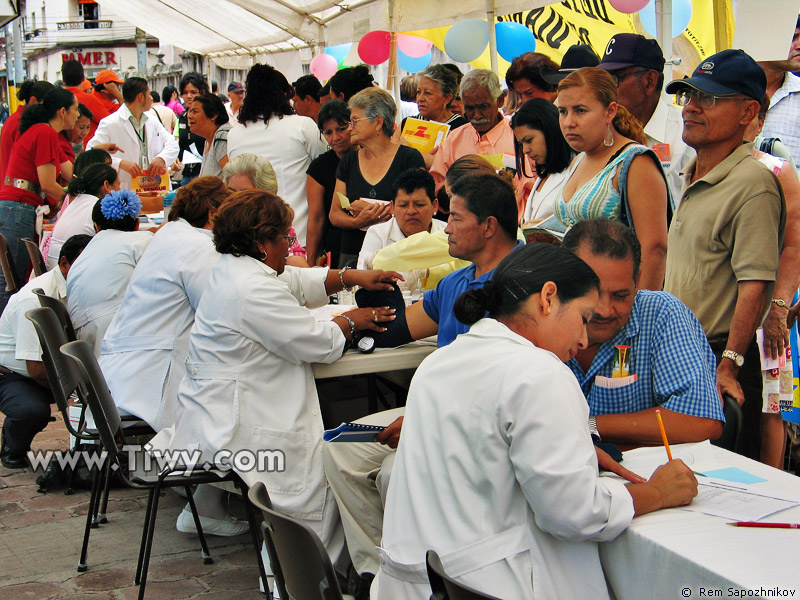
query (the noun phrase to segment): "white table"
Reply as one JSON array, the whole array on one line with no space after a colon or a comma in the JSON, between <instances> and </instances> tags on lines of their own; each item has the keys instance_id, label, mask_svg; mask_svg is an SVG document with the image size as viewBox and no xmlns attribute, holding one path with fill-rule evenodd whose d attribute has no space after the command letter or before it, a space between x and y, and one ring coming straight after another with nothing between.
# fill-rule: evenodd
<instances>
[{"instance_id":1,"label":"white table","mask_svg":"<svg viewBox=\"0 0 800 600\"><path fill-rule=\"evenodd\" d=\"M422 361L437 348L436 337L416 341L396 348L379 348L369 354L362 354L357 349L352 349L334 363L328 364L316 363L312 365L315 379L322 379L334 377L368 374L416 368Z\"/></svg>"},{"instance_id":2,"label":"white table","mask_svg":"<svg viewBox=\"0 0 800 600\"><path fill-rule=\"evenodd\" d=\"M753 598L740 590L761 590L761 596L800 598L800 530L741 528L726 525L731 520L677 509L668 509L635 518L629 528L614 541L600 544L600 555L610 588L618 600L664 600L676 598L735 597ZM713 446L714 458L769 480L761 485L792 494L800 500L800 478ZM800 506L765 517L762 521L800 523ZM665 461L664 448L652 449L662 455L661 461ZM673 454L685 445L673 447ZM622 464L636 471L634 464L626 464Z\"/></svg>"}]
</instances>

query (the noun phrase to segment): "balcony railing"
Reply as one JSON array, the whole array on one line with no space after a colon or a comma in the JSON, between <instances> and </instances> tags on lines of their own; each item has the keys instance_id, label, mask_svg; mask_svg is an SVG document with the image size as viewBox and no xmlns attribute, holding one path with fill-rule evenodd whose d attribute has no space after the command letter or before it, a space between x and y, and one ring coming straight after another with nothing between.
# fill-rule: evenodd
<instances>
[{"instance_id":1,"label":"balcony railing","mask_svg":"<svg viewBox=\"0 0 800 600\"><path fill-rule=\"evenodd\" d=\"M61 22L57 23L57 27L58 31L65 30L103 29L108 29L112 28L112 20L82 20L80 21L75 21Z\"/></svg>"}]
</instances>

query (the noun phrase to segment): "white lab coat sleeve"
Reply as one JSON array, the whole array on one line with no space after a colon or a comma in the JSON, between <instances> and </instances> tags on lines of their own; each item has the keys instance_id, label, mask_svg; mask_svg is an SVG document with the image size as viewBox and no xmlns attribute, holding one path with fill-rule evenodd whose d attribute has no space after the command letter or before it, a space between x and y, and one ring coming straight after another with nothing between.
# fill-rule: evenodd
<instances>
[{"instance_id":1,"label":"white lab coat sleeve","mask_svg":"<svg viewBox=\"0 0 800 600\"><path fill-rule=\"evenodd\" d=\"M576 380L565 377L566 367L554 361L552 365L544 365L536 376L506 380L499 395L503 399L498 406L498 423L509 444L509 454L518 481L532 509L538 528L558 538L574 542L586 540L603 541L613 539L628 526L634 515L632 497L621 482L599 477L596 454L587 426L588 407ZM530 400L534 398L538 400L533 407Z\"/></svg>"},{"instance_id":2,"label":"white lab coat sleeve","mask_svg":"<svg viewBox=\"0 0 800 600\"><path fill-rule=\"evenodd\" d=\"M213 248L207 252L198 255L189 256L180 269L181 285L193 310L197 310L203 291L208 281L211 270L215 265L219 258L219 254Z\"/></svg>"},{"instance_id":3,"label":"white lab coat sleeve","mask_svg":"<svg viewBox=\"0 0 800 600\"><path fill-rule=\"evenodd\" d=\"M160 140L161 149L158 153L156 157L164 160L167 170L172 165L178 156L179 146L177 139L165 129L159 119L151 119L154 127L153 138Z\"/></svg>"},{"instance_id":4,"label":"white lab coat sleeve","mask_svg":"<svg viewBox=\"0 0 800 600\"><path fill-rule=\"evenodd\" d=\"M116 122L115 114L112 114L100 121L94 134L87 144L87 150L101 144L117 143L120 141L112 139L113 136L112 131L113 126L112 121ZM119 171L121 162L125 158L118 152L116 153L111 153L111 165L115 170Z\"/></svg>"},{"instance_id":5,"label":"white lab coat sleeve","mask_svg":"<svg viewBox=\"0 0 800 600\"><path fill-rule=\"evenodd\" d=\"M314 308L328 304L329 298L325 285L325 281L330 269L321 267L305 268L286 266L284 272L278 278L288 285L290 291L301 305Z\"/></svg>"},{"instance_id":6,"label":"white lab coat sleeve","mask_svg":"<svg viewBox=\"0 0 800 600\"><path fill-rule=\"evenodd\" d=\"M284 281L276 280L273 275L261 278L253 286L248 297L242 299L240 306L240 326L243 335L260 343L270 352L292 363L299 365L305 363L330 363L341 357L346 339L339 326L332 321L318 322L307 308L301 306ZM301 269L308 272L312 269Z\"/></svg>"}]
</instances>

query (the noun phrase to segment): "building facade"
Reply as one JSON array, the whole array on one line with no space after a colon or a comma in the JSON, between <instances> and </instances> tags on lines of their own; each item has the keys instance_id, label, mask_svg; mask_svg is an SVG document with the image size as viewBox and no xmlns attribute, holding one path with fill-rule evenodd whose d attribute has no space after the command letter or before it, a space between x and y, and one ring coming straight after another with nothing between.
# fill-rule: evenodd
<instances>
[{"instance_id":1,"label":"building facade","mask_svg":"<svg viewBox=\"0 0 800 600\"><path fill-rule=\"evenodd\" d=\"M123 79L127 76L139 74L136 41L137 31L134 26L102 8L99 4L91 0L27 0L21 13L23 38L23 54L26 60L28 78L54 82L60 79L61 64L66 60L77 59L83 64L86 77L91 78L104 69L114 70ZM157 65L158 39L140 33L147 49L147 69Z\"/></svg>"}]
</instances>

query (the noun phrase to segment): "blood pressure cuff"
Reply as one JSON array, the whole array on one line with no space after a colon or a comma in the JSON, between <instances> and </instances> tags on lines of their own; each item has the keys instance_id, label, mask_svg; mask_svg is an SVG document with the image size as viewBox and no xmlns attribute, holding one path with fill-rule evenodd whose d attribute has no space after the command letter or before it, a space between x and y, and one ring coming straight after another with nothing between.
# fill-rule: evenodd
<instances>
[{"instance_id":1,"label":"blood pressure cuff","mask_svg":"<svg viewBox=\"0 0 800 600\"><path fill-rule=\"evenodd\" d=\"M370 307L374 308L387 306L396 310L394 320L389 322L381 322L382 326L386 327L386 331L381 332L373 331L363 332L375 340L376 347L396 347L413 341L407 323L405 312L405 304L402 293L395 282L393 291L369 291L362 288L355 293L356 304L361 308Z\"/></svg>"}]
</instances>

